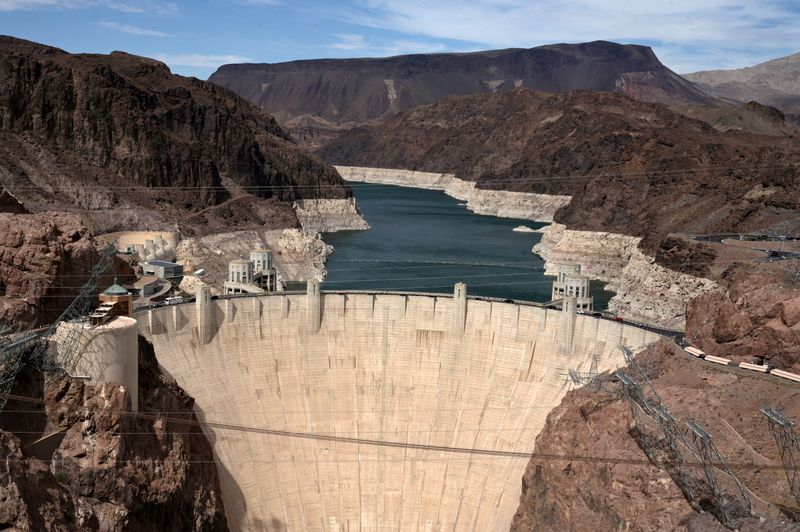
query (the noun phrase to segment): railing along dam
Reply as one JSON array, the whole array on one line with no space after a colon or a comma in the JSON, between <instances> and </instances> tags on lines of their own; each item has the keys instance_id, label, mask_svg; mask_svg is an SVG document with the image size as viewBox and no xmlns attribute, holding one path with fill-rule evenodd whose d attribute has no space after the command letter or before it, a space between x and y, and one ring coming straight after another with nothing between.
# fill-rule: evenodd
<instances>
[{"instance_id":1,"label":"railing along dam","mask_svg":"<svg viewBox=\"0 0 800 532\"><path fill-rule=\"evenodd\" d=\"M227 516L233 530L508 530L519 501L522 475L546 417L568 389L566 370L588 371L596 353L600 372L625 364L618 345L641 346L657 340L657 334L629 325L578 314L569 322L561 311L519 304L431 294L319 293L284 294L213 300L201 296L196 303L156 309L138 315L141 331L153 342L159 362L195 400L200 419L239 426L237 430L213 426L206 428L218 461ZM448 448L491 450L487 453L458 452ZM306 434L302 438L281 431Z\"/></svg>"}]
</instances>

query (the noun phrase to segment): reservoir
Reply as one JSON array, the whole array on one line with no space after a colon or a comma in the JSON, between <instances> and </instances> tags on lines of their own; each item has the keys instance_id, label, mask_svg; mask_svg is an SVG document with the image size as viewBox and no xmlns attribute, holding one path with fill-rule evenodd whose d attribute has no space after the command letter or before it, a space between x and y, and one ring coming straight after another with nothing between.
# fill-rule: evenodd
<instances>
[{"instance_id":1,"label":"reservoir","mask_svg":"<svg viewBox=\"0 0 800 532\"><path fill-rule=\"evenodd\" d=\"M513 232L513 228L522 225L535 229L546 224L522 220L479 215L473 213L457 200L440 191L364 183L350 183L363 215L372 228L366 231L346 231L323 234L324 241L335 248L326 265L328 272L322 290L389 290L427 292L451 292L456 282L466 282L469 294L530 301L545 302L550 299L553 277L543 275L543 260L530 249L542 238L540 233ZM613 293L604 291L600 282L592 282L596 309L604 309Z\"/></svg>"}]
</instances>

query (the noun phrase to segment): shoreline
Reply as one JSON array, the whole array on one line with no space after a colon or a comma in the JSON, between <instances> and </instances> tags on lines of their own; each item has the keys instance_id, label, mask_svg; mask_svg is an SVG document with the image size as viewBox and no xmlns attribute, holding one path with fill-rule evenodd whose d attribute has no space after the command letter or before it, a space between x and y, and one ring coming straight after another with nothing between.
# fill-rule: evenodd
<instances>
[{"instance_id":1,"label":"shoreline","mask_svg":"<svg viewBox=\"0 0 800 532\"><path fill-rule=\"evenodd\" d=\"M700 294L721 289L716 282L671 270L655 263L655 258L644 254L638 247L641 238L617 233L573 230L552 221L557 210L571 201L571 196L552 196L540 194L475 189L475 183L461 180L453 174L377 168L335 166L346 181L372 183L443 191L448 195L466 203L467 209L477 214L530 220L550 224L536 231L542 233L542 240L530 250L545 260L545 275L554 275L553 266L559 262L580 263L583 273L595 281L606 283L605 289L614 292L607 309L625 319L667 329L684 329L686 320L686 304Z\"/></svg>"},{"instance_id":2,"label":"shoreline","mask_svg":"<svg viewBox=\"0 0 800 532\"><path fill-rule=\"evenodd\" d=\"M359 167L343 166L334 166L347 182L360 182L444 191L449 196L466 203L466 208L476 214L519 219L545 223L551 223L556 211L570 202L572 197L531 193L488 190L476 188L475 183L459 179L453 174L422 172L403 170Z\"/></svg>"}]
</instances>

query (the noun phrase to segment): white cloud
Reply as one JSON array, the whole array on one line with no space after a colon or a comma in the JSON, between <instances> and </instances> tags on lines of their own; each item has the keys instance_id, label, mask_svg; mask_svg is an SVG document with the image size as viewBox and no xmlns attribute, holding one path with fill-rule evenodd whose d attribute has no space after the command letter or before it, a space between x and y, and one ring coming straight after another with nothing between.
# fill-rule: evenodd
<instances>
[{"instance_id":1,"label":"white cloud","mask_svg":"<svg viewBox=\"0 0 800 532\"><path fill-rule=\"evenodd\" d=\"M202 54L194 53L180 54L160 53L154 55L154 58L165 63L170 66L194 67L205 68L216 68L223 64L252 62L252 59L244 56L225 54Z\"/></svg>"},{"instance_id":2,"label":"white cloud","mask_svg":"<svg viewBox=\"0 0 800 532\"><path fill-rule=\"evenodd\" d=\"M136 35L156 37L168 37L172 36L171 34L159 31L149 29L127 24L123 24L105 21L103 22L98 22L97 25L104 28L120 32Z\"/></svg>"},{"instance_id":3,"label":"white cloud","mask_svg":"<svg viewBox=\"0 0 800 532\"><path fill-rule=\"evenodd\" d=\"M622 3L618 0L581 0L566 2L543 0L473 0L469 2L454 0L357 0L353 8L331 11L330 15L355 24L434 39L441 39L476 43L488 48L525 47L558 42L582 42L594 40L609 40L621 42L656 42L655 51L672 59L671 67L682 72L703 62L727 67L777 55L800 42L800 10L784 0L642 0Z\"/></svg>"},{"instance_id":4,"label":"white cloud","mask_svg":"<svg viewBox=\"0 0 800 532\"><path fill-rule=\"evenodd\" d=\"M443 51L447 48L443 43L431 42L427 42L405 39L399 39L391 40L386 43L376 44L367 41L364 35L358 34L334 34L338 41L327 45L329 48L346 51L356 51L362 54L371 55L394 55L418 53L429 53Z\"/></svg>"}]
</instances>

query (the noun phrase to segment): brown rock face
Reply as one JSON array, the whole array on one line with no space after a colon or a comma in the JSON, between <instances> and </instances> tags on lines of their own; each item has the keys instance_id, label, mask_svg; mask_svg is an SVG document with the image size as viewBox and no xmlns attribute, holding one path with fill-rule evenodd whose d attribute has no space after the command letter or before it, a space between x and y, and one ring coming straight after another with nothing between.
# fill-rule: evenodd
<instances>
[{"instance_id":1,"label":"brown rock face","mask_svg":"<svg viewBox=\"0 0 800 532\"><path fill-rule=\"evenodd\" d=\"M93 239L76 214L48 212L37 214L0 214L0 319L21 322L35 320L39 323L47 323L55 319L78 294L82 286L89 280L90 272L100 257ZM120 260L115 260L111 271L100 279L101 286L109 285L114 275L119 275L122 282L133 275L132 267Z\"/></svg>"},{"instance_id":2,"label":"brown rock face","mask_svg":"<svg viewBox=\"0 0 800 532\"><path fill-rule=\"evenodd\" d=\"M700 514L689 504L671 472L652 464L633 437L635 424L627 401L619 397L616 385L609 384L606 391L577 390L567 394L559 407L549 415L523 479L523 492L511 531L650 531L654 530L703 531L727 531L716 519L713 499L702 499L706 512ZM661 342L638 356L639 363L648 369L654 386L664 404L677 419L694 418L712 433L715 444L739 478L754 495L756 513L763 518L743 518L739 530L797 530L798 524L783 514L779 507L793 501L776 445L759 410L765 401L797 420L800 415L800 406L794 399L795 387L762 377L724 371L709 364L690 359L671 344ZM704 474L702 468L687 466L684 471L700 495ZM728 486L724 474L717 472L721 486ZM773 470L762 466L778 466Z\"/></svg>"},{"instance_id":3,"label":"brown rock face","mask_svg":"<svg viewBox=\"0 0 800 532\"><path fill-rule=\"evenodd\" d=\"M299 139L310 145L318 145L338 129L375 122L402 111L455 96L483 93L505 92L521 87L552 92L587 90L622 93L638 99L667 103L711 104L718 101L664 66L649 47L601 41L579 44L555 44L526 49L496 50L463 54L425 54L378 58L312 60L273 64L222 65L208 80L230 89L272 113Z\"/></svg>"},{"instance_id":4,"label":"brown rock face","mask_svg":"<svg viewBox=\"0 0 800 532\"><path fill-rule=\"evenodd\" d=\"M17 376L14 394L41 398L41 403L11 399L0 418L0 452L3 458L0 473L0 525L25 530L227 530L218 477L210 444L197 424L192 409L193 400L173 381L161 374L150 345L140 338L140 415L130 416L130 397L116 384L90 385L66 378L44 380L30 368Z\"/></svg>"},{"instance_id":5,"label":"brown rock face","mask_svg":"<svg viewBox=\"0 0 800 532\"><path fill-rule=\"evenodd\" d=\"M800 327L796 327L800 319L800 291L788 285L779 273L755 272L741 268L733 268L725 274L724 280L728 285L727 293L718 292L705 294L691 301L687 309L686 336L709 354L730 358L736 361L767 363L778 368L796 371L800 369Z\"/></svg>"},{"instance_id":6,"label":"brown rock face","mask_svg":"<svg viewBox=\"0 0 800 532\"><path fill-rule=\"evenodd\" d=\"M774 226L789 229L800 222L800 147L794 138L779 139L738 132L719 132L706 123L672 112L664 106L635 101L615 94L579 92L551 94L520 90L508 93L459 97L392 116L383 125L351 131L317 151L327 160L337 164L454 173L462 179L476 181L479 188L573 195L572 202L557 213L555 219L573 229L609 231L644 237L642 246L653 255L670 232L696 233L764 229ZM759 194L763 187L771 187L768 194Z\"/></svg>"},{"instance_id":7,"label":"brown rock face","mask_svg":"<svg viewBox=\"0 0 800 532\"><path fill-rule=\"evenodd\" d=\"M163 63L119 52L108 55L74 55L52 48L8 37L0 37L0 181L31 209L79 210L92 230L128 229L132 224L154 228L178 225L191 234L193 224L183 220L200 212L217 227L239 227L223 212L214 217L214 209L221 205L248 210L248 201L271 198L288 201L298 198L347 197L349 192L334 169L300 149L272 118L228 91L203 81L173 75ZM262 203L265 213L253 214L247 225L284 227L297 224L293 216L287 220L280 203Z\"/></svg>"}]
</instances>

